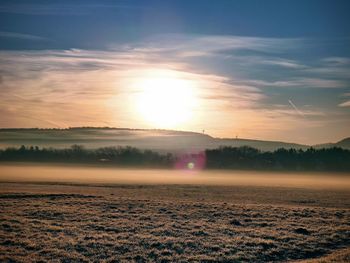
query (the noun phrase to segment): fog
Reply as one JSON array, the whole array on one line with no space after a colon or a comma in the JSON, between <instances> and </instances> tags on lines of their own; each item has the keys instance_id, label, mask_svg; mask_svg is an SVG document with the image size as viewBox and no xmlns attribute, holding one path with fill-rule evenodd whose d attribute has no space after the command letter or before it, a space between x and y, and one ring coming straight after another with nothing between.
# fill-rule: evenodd
<instances>
[{"instance_id":1,"label":"fog","mask_svg":"<svg viewBox=\"0 0 350 263\"><path fill-rule=\"evenodd\" d=\"M211 171L164 170L148 169L128 169L70 165L53 165L21 164L0 164L0 182L36 182L98 184L184 184L207 185L237 185L260 186L290 187L327 189L327 188L350 189L350 178L349 174L328 173L278 172L236 171Z\"/></svg>"}]
</instances>

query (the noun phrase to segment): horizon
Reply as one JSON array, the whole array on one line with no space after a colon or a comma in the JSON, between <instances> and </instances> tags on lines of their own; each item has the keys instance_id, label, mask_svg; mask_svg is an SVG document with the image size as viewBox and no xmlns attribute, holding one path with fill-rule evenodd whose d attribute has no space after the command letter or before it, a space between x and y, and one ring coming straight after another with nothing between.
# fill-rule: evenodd
<instances>
[{"instance_id":1,"label":"horizon","mask_svg":"<svg viewBox=\"0 0 350 263\"><path fill-rule=\"evenodd\" d=\"M259 1L221 1L215 4L210 1L117 1L59 1L20 0L0 2L0 102L0 127L27 128L41 126L62 128L72 126L102 126L137 127L141 129L160 129L204 132L218 138L255 138L261 140L294 142L299 144L314 145L348 137L350 128L350 19L347 12L350 8L349 1L308 1L303 3L269 0L262 7Z\"/></svg>"},{"instance_id":2,"label":"horizon","mask_svg":"<svg viewBox=\"0 0 350 263\"><path fill-rule=\"evenodd\" d=\"M342 141L350 138L350 136L346 136L332 141L327 141L315 144L305 144L292 141L268 140L263 138L259 138L237 137L239 136L233 137L217 137L203 131L202 132L198 131L182 130L171 129L153 128L137 128L123 127L101 126L76 126L74 127L64 127L60 128L54 127L32 127L28 128L14 127L0 127L0 131L3 130L58 130L91 129L112 129L119 130L142 131L165 131L183 133L192 133L200 135L208 136L211 138L215 139L244 140L251 141L274 142L292 144L298 144L304 146L311 146L309 147L317 146L325 144L329 144L338 143Z\"/></svg>"}]
</instances>

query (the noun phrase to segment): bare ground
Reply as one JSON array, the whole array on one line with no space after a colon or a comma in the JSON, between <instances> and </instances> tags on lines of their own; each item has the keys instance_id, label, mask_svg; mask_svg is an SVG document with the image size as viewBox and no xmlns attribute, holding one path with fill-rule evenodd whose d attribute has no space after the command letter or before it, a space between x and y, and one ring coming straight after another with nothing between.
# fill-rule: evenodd
<instances>
[{"instance_id":1,"label":"bare ground","mask_svg":"<svg viewBox=\"0 0 350 263\"><path fill-rule=\"evenodd\" d=\"M346 190L336 190L246 186L137 185L70 185L54 184L0 183L0 262L9 262L168 262L240 262L291 261L324 257L325 261L314 262L327 262L327 255L339 249L348 247L350 243L350 193Z\"/></svg>"}]
</instances>

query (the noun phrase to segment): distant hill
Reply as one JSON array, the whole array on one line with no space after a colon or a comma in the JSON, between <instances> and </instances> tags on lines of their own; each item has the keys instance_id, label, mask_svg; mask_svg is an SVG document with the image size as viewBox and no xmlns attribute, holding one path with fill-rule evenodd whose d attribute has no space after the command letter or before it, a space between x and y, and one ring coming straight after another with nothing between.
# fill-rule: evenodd
<instances>
[{"instance_id":1,"label":"distant hill","mask_svg":"<svg viewBox=\"0 0 350 263\"><path fill-rule=\"evenodd\" d=\"M286 148L305 149L311 147L308 145L303 145L299 144L275 141L269 141L245 139L215 138L208 135L194 132L166 130L146 129L109 128L84 127L80 128L56 129L0 129L0 148L11 147L17 147L21 145L32 146L62 148L68 147L74 144L82 145L87 148L96 148L114 146L130 146L145 149L149 149L161 152L198 151L200 150L217 148L221 146L230 146L234 147L245 146L250 146L265 151L272 151L279 148ZM350 137L337 143L320 145L314 146L319 148L337 146L350 149Z\"/></svg>"},{"instance_id":2,"label":"distant hill","mask_svg":"<svg viewBox=\"0 0 350 263\"><path fill-rule=\"evenodd\" d=\"M237 147L244 146L250 146L254 148L259 149L263 151L271 151L275 150L279 148L283 148L290 149L288 148L301 149L306 149L310 147L311 146L306 145L276 141L265 141L261 140L243 139L215 139L218 144L221 145Z\"/></svg>"},{"instance_id":3,"label":"distant hill","mask_svg":"<svg viewBox=\"0 0 350 263\"><path fill-rule=\"evenodd\" d=\"M336 143L335 146L342 147L342 148L346 148L350 149L350 137L349 137L347 138L346 138Z\"/></svg>"},{"instance_id":4,"label":"distant hill","mask_svg":"<svg viewBox=\"0 0 350 263\"><path fill-rule=\"evenodd\" d=\"M313 146L316 148L325 148L336 147L340 147L346 149L350 149L350 137L349 137L347 138L346 138L335 143L330 143L320 144Z\"/></svg>"}]
</instances>

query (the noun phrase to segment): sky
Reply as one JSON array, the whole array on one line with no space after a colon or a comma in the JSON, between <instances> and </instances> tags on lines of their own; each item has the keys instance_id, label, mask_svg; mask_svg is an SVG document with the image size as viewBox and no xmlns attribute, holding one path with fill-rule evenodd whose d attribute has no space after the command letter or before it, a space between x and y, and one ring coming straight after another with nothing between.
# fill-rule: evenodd
<instances>
[{"instance_id":1,"label":"sky","mask_svg":"<svg viewBox=\"0 0 350 263\"><path fill-rule=\"evenodd\" d=\"M325 1L248 0L224 1L196 0L188 1L88 1L30 1L1 0L0 8L0 127L52 127L99 126L187 130L206 133L216 137L233 137L284 141L311 144L337 141L350 135L350 15L350 1L333 0Z\"/></svg>"}]
</instances>

